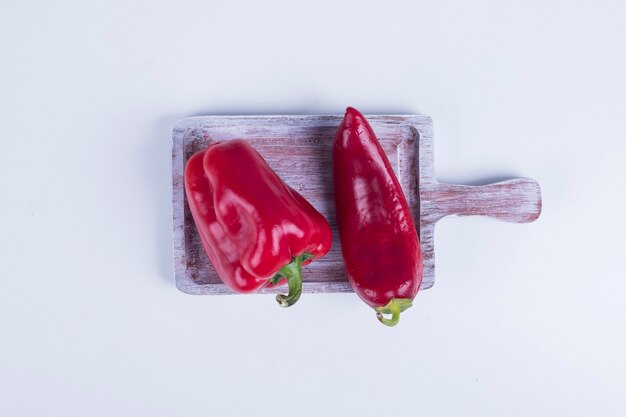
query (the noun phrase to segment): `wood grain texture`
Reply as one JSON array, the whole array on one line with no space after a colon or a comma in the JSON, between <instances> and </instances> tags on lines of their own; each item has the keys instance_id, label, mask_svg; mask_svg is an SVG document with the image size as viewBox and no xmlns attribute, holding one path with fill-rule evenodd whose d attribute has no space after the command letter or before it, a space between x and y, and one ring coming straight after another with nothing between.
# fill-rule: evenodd
<instances>
[{"instance_id":1,"label":"wood grain texture","mask_svg":"<svg viewBox=\"0 0 626 417\"><path fill-rule=\"evenodd\" d=\"M179 289L189 294L228 294L234 292L223 284L215 272L202 248L184 195L183 172L185 163L192 154L206 147L210 142L240 138L248 140L261 154L284 181L299 192L329 220L333 233L332 248L326 256L303 268L303 292L351 292L343 265L335 220L332 186L332 167L331 148L335 133L343 116L305 116L207 116L186 118L178 121L173 131L173 167L174 255L176 284ZM429 289L434 283L434 225L440 218L450 215L484 215L511 222L522 223L535 220L541 211L541 198L539 186L535 181L523 178L482 186L467 186L438 183L435 178L431 119L423 115L367 115L368 119L380 141L402 186L418 228L424 259L424 276L421 289ZM261 293L283 292L284 288L262 289Z\"/></svg>"}]
</instances>

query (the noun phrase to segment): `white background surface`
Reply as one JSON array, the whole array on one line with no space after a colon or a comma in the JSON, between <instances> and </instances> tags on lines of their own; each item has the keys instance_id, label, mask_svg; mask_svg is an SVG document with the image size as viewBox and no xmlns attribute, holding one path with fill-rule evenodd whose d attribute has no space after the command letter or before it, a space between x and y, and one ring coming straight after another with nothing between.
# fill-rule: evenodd
<instances>
[{"instance_id":1,"label":"white background surface","mask_svg":"<svg viewBox=\"0 0 626 417\"><path fill-rule=\"evenodd\" d=\"M624 187L626 176L626 4L622 1L427 2L170 2L1 1L0 9L0 416L248 416L252 415L465 416L623 416L626 412L626 301ZM282 311L271 296L192 297L175 290L171 263L170 130L177 118L202 114L295 113L341 113L348 104L370 113L426 113L434 118L437 171L441 180L468 183L508 176L531 176L541 183L545 210L536 224L513 225L482 218L443 219L436 229L437 279L434 288L420 294L397 328L385 328L376 321L373 312L352 294L304 295L296 307Z\"/></svg>"}]
</instances>

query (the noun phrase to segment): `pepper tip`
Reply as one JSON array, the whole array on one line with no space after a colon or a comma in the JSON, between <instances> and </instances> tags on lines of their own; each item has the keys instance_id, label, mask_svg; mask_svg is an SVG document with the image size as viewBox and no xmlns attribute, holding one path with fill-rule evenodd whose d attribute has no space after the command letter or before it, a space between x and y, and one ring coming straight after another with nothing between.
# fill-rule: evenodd
<instances>
[{"instance_id":1,"label":"pepper tip","mask_svg":"<svg viewBox=\"0 0 626 417\"><path fill-rule=\"evenodd\" d=\"M358 115L360 116L361 114L357 109L351 106L348 106L345 111L345 114L348 115L350 115L349 114L354 116Z\"/></svg>"},{"instance_id":2,"label":"pepper tip","mask_svg":"<svg viewBox=\"0 0 626 417\"><path fill-rule=\"evenodd\" d=\"M361 112L360 112L356 109L354 107L348 106L346 109L345 116L344 114L343 122L345 126L349 126L356 123L362 123L365 121L364 117Z\"/></svg>"}]
</instances>

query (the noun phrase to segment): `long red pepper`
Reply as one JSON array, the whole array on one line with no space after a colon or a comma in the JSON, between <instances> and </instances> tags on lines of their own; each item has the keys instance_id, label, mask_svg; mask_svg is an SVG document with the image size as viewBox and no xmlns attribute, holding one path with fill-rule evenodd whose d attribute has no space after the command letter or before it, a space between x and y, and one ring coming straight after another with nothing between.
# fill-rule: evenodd
<instances>
[{"instance_id":1,"label":"long red pepper","mask_svg":"<svg viewBox=\"0 0 626 417\"><path fill-rule=\"evenodd\" d=\"M331 230L325 218L298 193L281 180L257 151L244 140L230 140L213 144L207 149L194 154L187 163L185 170L185 186L188 203L204 248L217 273L226 285L238 292L252 292L266 285L275 284L286 278L289 290L289 295L278 295L277 300L283 308L292 305L299 299L302 289L301 266L326 254L331 246Z\"/></svg>"},{"instance_id":2,"label":"long red pepper","mask_svg":"<svg viewBox=\"0 0 626 417\"><path fill-rule=\"evenodd\" d=\"M354 108L348 107L345 116L338 129L333 149L334 188L337 220L344 260L350 284L361 299L376 310L378 319L384 324L392 326L398 323L401 312L410 307L422 281L423 268L421 251L417 231L402 189L374 132L364 116ZM391 314L392 318L386 318L382 314Z\"/></svg>"}]
</instances>

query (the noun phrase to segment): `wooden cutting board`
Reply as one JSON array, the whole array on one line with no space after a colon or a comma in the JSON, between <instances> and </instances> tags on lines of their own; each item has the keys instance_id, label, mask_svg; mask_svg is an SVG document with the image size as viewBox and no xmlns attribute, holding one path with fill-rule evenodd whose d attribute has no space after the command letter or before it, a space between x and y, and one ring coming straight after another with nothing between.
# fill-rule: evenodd
<instances>
[{"instance_id":1,"label":"wooden cutting board","mask_svg":"<svg viewBox=\"0 0 626 417\"><path fill-rule=\"evenodd\" d=\"M234 292L221 282L203 250L186 201L183 178L184 166L192 154L206 147L210 142L242 138L249 141L283 180L307 199L329 220L333 233L332 248L326 256L303 268L303 292L348 292L352 290L347 281L342 259L335 218L332 185L332 159L331 148L337 128L343 116L292 115L278 116L212 116L192 117L179 120L173 130L173 236L176 285L181 291L192 294L229 294ZM483 215L514 223L526 223L537 219L541 210L541 196L539 184L532 179L522 178L481 186L469 186L439 183L435 178L433 154L433 136L432 119L423 115L366 115L382 145L401 184L418 228L424 260L424 275L421 289L429 289L434 283L435 275L434 226L439 219L451 215ZM261 294L284 292L284 288L260 289Z\"/></svg>"}]
</instances>

